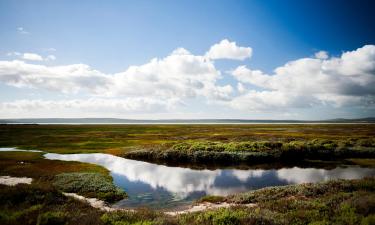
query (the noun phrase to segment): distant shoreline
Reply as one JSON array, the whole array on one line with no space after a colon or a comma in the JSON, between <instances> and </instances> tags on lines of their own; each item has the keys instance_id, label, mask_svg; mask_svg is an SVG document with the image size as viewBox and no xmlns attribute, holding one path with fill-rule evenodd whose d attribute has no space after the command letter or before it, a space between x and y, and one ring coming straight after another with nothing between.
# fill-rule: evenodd
<instances>
[{"instance_id":1,"label":"distant shoreline","mask_svg":"<svg viewBox=\"0 0 375 225\"><path fill-rule=\"evenodd\" d=\"M110 118L8 118L0 119L0 124L28 124L51 125L61 124L70 125L82 125L86 124L101 125L110 125L121 124L125 125L138 124L158 124L162 125L169 124L185 124L189 125L194 124L201 124L205 125L216 124L375 124L375 117L368 117L366 118L355 118L351 119L339 118L319 120L307 120L279 119L281 120L273 119L225 119L227 118L219 119L132 119Z\"/></svg>"},{"instance_id":2,"label":"distant shoreline","mask_svg":"<svg viewBox=\"0 0 375 225\"><path fill-rule=\"evenodd\" d=\"M329 125L330 124L335 125L344 124L342 125L348 124L346 125L355 124L375 124L375 122L234 122L230 123L226 122L206 123L194 122L188 123L190 122L183 122L179 123L175 122L147 122L141 123L143 122L136 123L138 122L122 123L86 123L82 122L84 123L0 123L0 125L260 125L264 124L271 125L278 125L276 124L284 125L293 124L302 125L306 124L307 125L325 125L325 124Z\"/></svg>"}]
</instances>

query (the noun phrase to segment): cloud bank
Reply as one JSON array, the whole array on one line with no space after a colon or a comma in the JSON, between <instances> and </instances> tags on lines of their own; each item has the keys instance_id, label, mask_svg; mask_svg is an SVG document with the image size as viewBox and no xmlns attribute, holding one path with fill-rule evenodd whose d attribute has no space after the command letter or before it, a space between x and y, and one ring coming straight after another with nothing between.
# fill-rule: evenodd
<instances>
[{"instance_id":1,"label":"cloud bank","mask_svg":"<svg viewBox=\"0 0 375 225\"><path fill-rule=\"evenodd\" d=\"M327 54L320 53L314 58L304 58L289 62L282 66L275 69L273 74L266 74L259 70L253 70L245 66L239 66L230 74L242 84L250 84L259 88L258 90L250 89L242 90L243 94L234 98L229 104L235 108L251 110L293 107L311 107L315 105L328 104L338 107L345 106L373 106L375 98L375 45L367 45L353 51L345 52L339 57L327 58Z\"/></svg>"},{"instance_id":2,"label":"cloud bank","mask_svg":"<svg viewBox=\"0 0 375 225\"><path fill-rule=\"evenodd\" d=\"M352 51L345 52L336 57L330 57L328 52L322 51L316 53L313 57L303 58L288 62L284 65L277 67L271 75L260 70L241 65L227 73L220 70L215 66L215 61L219 59L244 60L252 57L252 48L239 46L234 42L225 39L210 47L204 55L196 55L183 48L178 48L164 58L155 58L144 64L131 66L122 72L110 74L96 70L85 64L76 64L56 66L45 66L42 62L57 59L52 55L45 57L33 53L13 54L19 58L34 62L33 64L20 60L0 61L0 82L23 89L47 90L70 96L69 100L21 99L13 101L0 102L0 110L8 113L25 110L34 110L46 108L89 110L100 111L100 107L123 112L137 112L170 110L177 106L186 105L191 99L199 99L207 104L226 107L245 112L261 112L266 111L289 110L299 108L312 108L318 106L347 107L375 107L375 45L367 45ZM235 86L227 80L230 76L238 82ZM86 98L73 99L78 95Z\"/></svg>"}]
</instances>

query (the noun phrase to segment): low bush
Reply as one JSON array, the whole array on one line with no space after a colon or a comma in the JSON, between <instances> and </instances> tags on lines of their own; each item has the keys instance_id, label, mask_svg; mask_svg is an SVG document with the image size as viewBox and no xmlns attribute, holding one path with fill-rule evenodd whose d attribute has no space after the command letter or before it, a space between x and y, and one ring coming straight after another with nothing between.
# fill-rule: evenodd
<instances>
[{"instance_id":1,"label":"low bush","mask_svg":"<svg viewBox=\"0 0 375 225\"><path fill-rule=\"evenodd\" d=\"M109 178L101 174L95 173L81 173L63 173L56 176L53 185L58 189L62 191L67 192L77 193L84 196L89 197L93 197L104 200L108 202L114 202L122 199L126 197L125 192L121 189L115 186Z\"/></svg>"}]
</instances>

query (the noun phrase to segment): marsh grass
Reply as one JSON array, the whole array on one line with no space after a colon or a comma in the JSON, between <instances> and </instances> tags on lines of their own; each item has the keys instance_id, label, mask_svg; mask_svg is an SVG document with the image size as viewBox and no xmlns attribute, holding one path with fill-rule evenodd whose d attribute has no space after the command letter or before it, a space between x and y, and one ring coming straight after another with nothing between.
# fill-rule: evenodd
<instances>
[{"instance_id":1,"label":"marsh grass","mask_svg":"<svg viewBox=\"0 0 375 225\"><path fill-rule=\"evenodd\" d=\"M261 141L229 142L197 141L191 140L177 143L166 149L155 148L130 151L123 154L124 157L141 160L152 161L156 162L161 161L176 163L188 162L205 164L209 163L232 164L256 164L272 162L281 162L286 163L297 162L303 160L311 160L315 159L324 160L336 160L348 158L375 158L375 138L369 137L366 139L331 140L323 139L314 139L306 141L291 141L287 142L273 141Z\"/></svg>"},{"instance_id":2,"label":"marsh grass","mask_svg":"<svg viewBox=\"0 0 375 225\"><path fill-rule=\"evenodd\" d=\"M87 195L91 195L93 190L100 190L102 183L108 183L112 180L107 169L90 164L43 159L41 153L21 152L8 152L0 155L0 174L5 175L30 177L34 179L31 185L20 184L13 187L0 185L0 224L184 224L305 224L375 224L375 183L374 178L349 181L333 181L315 184L307 184L270 188L235 195L224 198L220 197L207 197L201 201L219 202L224 201L238 203L238 207L186 214L175 217L167 216L159 212L146 209L141 209L134 212L102 212L86 204L67 197L61 193L62 187L53 183L55 182ZM274 124L270 125L81 125L0 125L0 147L19 147L25 149L37 149L60 153L104 152L127 157L133 156L145 160L161 159L162 161L195 162L199 165L205 165L210 162L255 163L267 163L273 161L287 161L298 162L307 156L313 160L322 157L329 160L338 157L350 160L354 163L373 164L375 124L337 125L295 125ZM253 203L258 206L251 208L240 205L246 203ZM85 187L89 179L94 181ZM113 186L105 190L115 191Z\"/></svg>"},{"instance_id":3,"label":"marsh grass","mask_svg":"<svg viewBox=\"0 0 375 225\"><path fill-rule=\"evenodd\" d=\"M65 196L49 182L35 182L30 185L20 184L13 187L0 185L0 224L117 224L187 224L191 225L200 224L206 225L221 224L342 224L373 224L375 217L375 177L358 180L341 180L312 184L291 185L282 187L272 187L226 197L206 196L200 201L238 203L237 207L185 214L176 217L168 216L160 212L147 209L141 209L134 211L103 212L93 208L86 204ZM255 203L255 207L240 206L246 203ZM67 175L70 180L71 175Z\"/></svg>"},{"instance_id":4,"label":"marsh grass","mask_svg":"<svg viewBox=\"0 0 375 225\"><path fill-rule=\"evenodd\" d=\"M121 200L127 197L127 196L123 190L115 186L110 178L101 174L95 173L88 173L76 172L74 173L64 173L56 175L53 184L56 188L62 191L70 193L77 193L84 196L93 198L97 198L111 203Z\"/></svg>"},{"instance_id":5,"label":"marsh grass","mask_svg":"<svg viewBox=\"0 0 375 225\"><path fill-rule=\"evenodd\" d=\"M187 141L202 142L215 142L226 143L230 142L234 143L241 142L256 142L260 144L265 140L267 143L299 141L306 142L314 139L338 141L342 140L346 143L350 144L349 140L358 141L356 140L363 139L359 144L369 147L374 147L374 141L367 138L375 136L375 124L274 124L220 125L0 125L0 146L7 147L19 147L25 149L36 149L45 150L50 152L63 153L106 152L121 154L133 149L157 148L166 150L172 145ZM231 146L226 146L228 150Z\"/></svg>"},{"instance_id":6,"label":"marsh grass","mask_svg":"<svg viewBox=\"0 0 375 225\"><path fill-rule=\"evenodd\" d=\"M43 153L35 152L0 152L0 174L3 175L18 176L22 177L24 176L34 178L34 182L38 182L42 183L46 182L48 183L53 180L56 175L61 173L80 172L88 172L101 174L107 178L105 179L112 179L110 175L109 176L109 171L102 167L92 164L76 162L72 162L55 160L51 160L43 158Z\"/></svg>"},{"instance_id":7,"label":"marsh grass","mask_svg":"<svg viewBox=\"0 0 375 225\"><path fill-rule=\"evenodd\" d=\"M101 219L99 219L102 213L84 203L66 197L49 185L34 184L28 185L20 184L13 187L0 185L0 224L5 225L22 224L26 225L31 224L94 224Z\"/></svg>"}]
</instances>

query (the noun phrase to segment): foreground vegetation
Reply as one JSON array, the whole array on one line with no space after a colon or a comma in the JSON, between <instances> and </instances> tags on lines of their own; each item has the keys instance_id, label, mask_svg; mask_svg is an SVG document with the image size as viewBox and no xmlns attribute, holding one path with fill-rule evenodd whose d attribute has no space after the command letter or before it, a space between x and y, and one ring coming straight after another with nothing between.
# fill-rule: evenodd
<instances>
[{"instance_id":1,"label":"foreground vegetation","mask_svg":"<svg viewBox=\"0 0 375 225\"><path fill-rule=\"evenodd\" d=\"M205 211L174 216L168 216L162 212L145 209L129 211L104 212L64 195L63 192L74 192L87 197L93 197L113 202L126 197L126 194L115 187L107 169L92 164L44 159L41 152L2 152L0 156L0 175L34 178L31 185L21 184L12 187L0 185L0 224L182 224L362 224L375 224L375 178L347 181L341 180L315 184L307 184L268 188L226 197L206 196L198 202L232 203L237 205L230 208ZM172 162L192 162L198 165L205 165L211 162L239 164L244 163L290 162L293 166L302 160L313 161L319 159L334 160L338 159L368 167L375 167L375 124L348 125L344 124L312 125L295 125L276 124L274 125L81 125L0 125L0 147L17 147L25 149L35 149L59 153L75 153L100 152L151 161ZM253 207L245 206L252 202Z\"/></svg>"},{"instance_id":2,"label":"foreground vegetation","mask_svg":"<svg viewBox=\"0 0 375 225\"><path fill-rule=\"evenodd\" d=\"M200 212L183 214L178 216L168 216L162 212L145 209L140 209L136 211L124 211L106 212L97 210L83 203L65 196L51 185L32 184L28 185L20 184L14 187L0 185L0 224L106 224L110 225L129 224L197 224L217 225L226 224L346 224L350 225L361 224L375 224L375 178L365 178L365 179L349 181L340 180L314 184L293 185L282 187L266 188L251 192L230 196L226 198L216 197L206 197L203 201L226 202L235 203L239 205L229 208L224 208ZM245 203L253 203L254 207L247 207Z\"/></svg>"},{"instance_id":3,"label":"foreground vegetation","mask_svg":"<svg viewBox=\"0 0 375 225\"><path fill-rule=\"evenodd\" d=\"M191 224L298 224L375 224L375 178L367 178L367 179L348 181L341 180L312 184L290 185L290 186L266 188L251 192L230 196L222 200L223 201L240 204L254 203L256 207L248 208L240 206L236 208L224 209L208 212L189 214L180 218L185 222ZM216 202L221 202L216 198L212 198Z\"/></svg>"},{"instance_id":4,"label":"foreground vegetation","mask_svg":"<svg viewBox=\"0 0 375 225\"><path fill-rule=\"evenodd\" d=\"M104 224L205 224L209 225L216 224L220 225L223 224L346 224L350 225L361 224L375 224L375 178L367 178L367 179L348 181L340 180L314 184L291 185L282 187L266 188L251 192L230 196L226 198L218 197L205 197L202 201L212 201L216 203L224 202L237 203L237 206L230 208L224 208L194 213L183 214L174 218L164 216L156 212L142 210L138 212L112 212L104 214L101 218ZM248 207L243 204L253 203L254 207Z\"/></svg>"},{"instance_id":5,"label":"foreground vegetation","mask_svg":"<svg viewBox=\"0 0 375 225\"><path fill-rule=\"evenodd\" d=\"M33 184L40 186L44 186L67 192L72 192L77 193L86 197L92 197L104 200L108 202L114 202L122 199L126 197L126 193L119 189L113 184L112 179L108 172L105 168L91 164L75 162L70 162L44 159L42 153L34 152L2 152L0 155L0 175L6 175L18 177L29 177L34 179Z\"/></svg>"}]
</instances>

